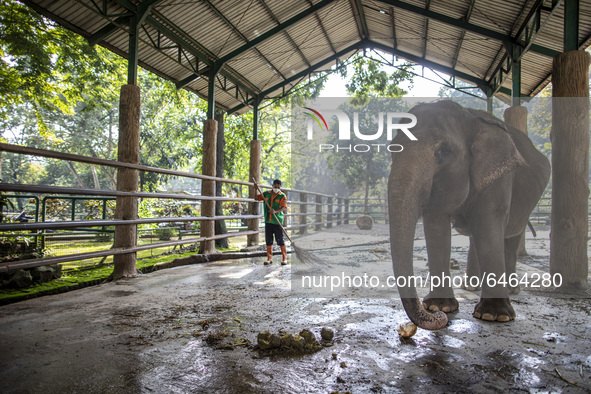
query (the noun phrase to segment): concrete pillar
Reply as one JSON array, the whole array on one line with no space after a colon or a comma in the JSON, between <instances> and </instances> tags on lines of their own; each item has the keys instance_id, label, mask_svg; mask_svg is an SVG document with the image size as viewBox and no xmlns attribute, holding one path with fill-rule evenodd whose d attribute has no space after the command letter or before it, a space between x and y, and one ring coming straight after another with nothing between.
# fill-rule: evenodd
<instances>
[{"instance_id":1,"label":"concrete pillar","mask_svg":"<svg viewBox=\"0 0 591 394\"><path fill-rule=\"evenodd\" d=\"M140 99L140 88L135 85L123 85L120 94L118 153L118 161L128 163L139 164ZM114 256L114 264L113 279L136 276L139 272L136 267L136 252ZM137 246L137 230L136 225L122 225L116 227L114 237L114 248L130 248ZM117 197L116 204L115 219L122 220L132 220L137 219L137 197ZM138 170L120 168L117 172L117 191L138 192Z\"/></svg>"},{"instance_id":2,"label":"concrete pillar","mask_svg":"<svg viewBox=\"0 0 591 394\"><path fill-rule=\"evenodd\" d=\"M252 182L253 177L259 185L260 183L261 155L261 141L256 139L251 141L250 148L249 182ZM259 238L260 234L247 235L247 246L254 246L259 244ZM254 203L250 202L248 208L248 215L259 215L259 203ZM255 231L259 230L259 219L248 219L248 231ZM255 199L256 194L256 190L254 186L249 188L249 198Z\"/></svg>"},{"instance_id":3,"label":"concrete pillar","mask_svg":"<svg viewBox=\"0 0 591 394\"><path fill-rule=\"evenodd\" d=\"M302 234L306 234L307 232L307 216L305 215L307 212L307 205L308 195L305 193L300 193L300 202L303 204L300 204L300 213L304 215L300 215L300 224L304 226L305 227L301 227L299 233Z\"/></svg>"},{"instance_id":4,"label":"concrete pillar","mask_svg":"<svg viewBox=\"0 0 591 394\"><path fill-rule=\"evenodd\" d=\"M522 131L526 135L528 135L527 126L527 119L528 111L526 107L520 106L515 106L505 109L504 116L505 123L517 129ZM518 256L523 256L528 254L525 247L525 236L522 236L518 250ZM525 228L524 230L522 233L525 233Z\"/></svg>"},{"instance_id":5,"label":"concrete pillar","mask_svg":"<svg viewBox=\"0 0 591 394\"><path fill-rule=\"evenodd\" d=\"M589 76L590 55L584 51L575 50L558 55L553 59L552 82L552 129L551 133L552 151L552 198L550 274L561 274L565 286L577 288L588 288L588 262L587 242L588 234L589 157Z\"/></svg>"},{"instance_id":6,"label":"concrete pillar","mask_svg":"<svg viewBox=\"0 0 591 394\"><path fill-rule=\"evenodd\" d=\"M203 148L202 171L202 175L212 176L216 176L216 153L217 131L218 128L217 121L213 119L208 119L204 121L203 138ZM214 221L201 221L200 236L208 238L213 237L215 232L215 225ZM201 216L211 217L215 217L215 201L201 201ZM215 196L215 181L207 180L203 180L201 194L204 196ZM202 241L200 248L200 253L205 254L213 254L218 252L215 248L215 240Z\"/></svg>"}]
</instances>

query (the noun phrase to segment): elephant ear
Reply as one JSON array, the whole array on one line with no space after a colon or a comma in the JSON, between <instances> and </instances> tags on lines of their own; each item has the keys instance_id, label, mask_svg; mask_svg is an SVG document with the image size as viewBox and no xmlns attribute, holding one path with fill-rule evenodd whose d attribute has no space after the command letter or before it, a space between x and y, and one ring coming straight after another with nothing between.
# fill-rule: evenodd
<instances>
[{"instance_id":1,"label":"elephant ear","mask_svg":"<svg viewBox=\"0 0 591 394\"><path fill-rule=\"evenodd\" d=\"M506 128L504 123L496 119L479 117L473 118L473 125L476 129L475 135L471 147L471 164L470 173L471 181L478 192L482 190L506 174L512 171L517 167L521 165L525 165L525 161L517 149Z\"/></svg>"}]
</instances>

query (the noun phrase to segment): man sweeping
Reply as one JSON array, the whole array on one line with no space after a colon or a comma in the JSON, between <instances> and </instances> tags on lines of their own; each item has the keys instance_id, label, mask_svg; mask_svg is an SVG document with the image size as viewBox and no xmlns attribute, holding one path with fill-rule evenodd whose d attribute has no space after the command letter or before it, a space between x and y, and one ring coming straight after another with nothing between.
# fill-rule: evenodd
<instances>
[{"instance_id":1,"label":"man sweeping","mask_svg":"<svg viewBox=\"0 0 591 394\"><path fill-rule=\"evenodd\" d=\"M273 249L273 236L281 249L282 257L281 265L287 265L287 251L284 243L282 226L284 221L284 214L287 210L287 197L281 190L281 180L277 179L273 181L272 190L257 195L256 199L260 201L265 200L264 208L265 230L265 234L267 257L267 261L264 262L264 265L272 264Z\"/></svg>"}]
</instances>

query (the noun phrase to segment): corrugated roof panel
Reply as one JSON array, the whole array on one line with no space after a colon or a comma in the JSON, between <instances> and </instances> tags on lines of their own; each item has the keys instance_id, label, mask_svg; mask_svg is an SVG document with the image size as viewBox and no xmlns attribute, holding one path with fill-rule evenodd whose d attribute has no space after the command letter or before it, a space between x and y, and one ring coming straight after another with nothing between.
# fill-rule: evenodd
<instances>
[{"instance_id":1,"label":"corrugated roof panel","mask_svg":"<svg viewBox=\"0 0 591 394\"><path fill-rule=\"evenodd\" d=\"M360 39L356 24L353 20L353 14L349 3L340 4L339 8L334 8L323 10L326 13L320 15L324 27L330 40L337 51L340 51L348 47ZM322 15L326 15L323 19Z\"/></svg>"},{"instance_id":2,"label":"corrugated roof panel","mask_svg":"<svg viewBox=\"0 0 591 394\"><path fill-rule=\"evenodd\" d=\"M396 9L394 13L396 34L397 47L401 50L417 56L422 56L423 34L424 17L415 14L405 10Z\"/></svg>"},{"instance_id":3,"label":"corrugated roof panel","mask_svg":"<svg viewBox=\"0 0 591 394\"><path fill-rule=\"evenodd\" d=\"M443 0L438 0L429 2L429 10L460 20L466 17L470 4L469 2L465 1Z\"/></svg>"},{"instance_id":4,"label":"corrugated roof panel","mask_svg":"<svg viewBox=\"0 0 591 394\"><path fill-rule=\"evenodd\" d=\"M386 7L378 8L372 5L364 8L365 17L368 25L370 39L375 40L383 40L390 43L391 46L393 36L392 29L391 17L387 10L385 12Z\"/></svg>"},{"instance_id":5,"label":"corrugated roof panel","mask_svg":"<svg viewBox=\"0 0 591 394\"><path fill-rule=\"evenodd\" d=\"M522 5L520 5L521 1L503 0L498 0L494 2L494 6L490 1L484 0L478 0L474 3L472 15L471 14L470 23L504 34L509 35L513 29L516 23L515 20L522 14ZM490 11L494 8L494 12Z\"/></svg>"},{"instance_id":6,"label":"corrugated roof panel","mask_svg":"<svg viewBox=\"0 0 591 394\"><path fill-rule=\"evenodd\" d=\"M193 40L205 47L209 52L215 56L219 56L219 53L230 48L236 47L242 44L243 40L229 27L205 4L200 2L196 3L186 3L181 7L169 7L163 15L171 22L179 29L185 32L185 39L189 42Z\"/></svg>"},{"instance_id":7,"label":"corrugated roof panel","mask_svg":"<svg viewBox=\"0 0 591 394\"><path fill-rule=\"evenodd\" d=\"M293 69L300 70L308 67L307 64L299 53L296 48L284 33L280 33L271 40L269 40L258 47L259 49L282 74Z\"/></svg>"},{"instance_id":8,"label":"corrugated roof panel","mask_svg":"<svg viewBox=\"0 0 591 394\"><path fill-rule=\"evenodd\" d=\"M429 22L427 34L427 45L426 49L428 54L433 58L437 58L442 65L448 66L452 66L455 55L461 36L461 30L456 28L452 28L438 21L430 20Z\"/></svg>"},{"instance_id":9,"label":"corrugated roof panel","mask_svg":"<svg viewBox=\"0 0 591 394\"><path fill-rule=\"evenodd\" d=\"M488 70L491 68L491 63L495 58L501 47L499 42L486 39L477 34L467 32L464 36L461 49L458 55L457 63L457 67L463 71L472 74L481 78L486 78Z\"/></svg>"},{"instance_id":10,"label":"corrugated roof panel","mask_svg":"<svg viewBox=\"0 0 591 394\"><path fill-rule=\"evenodd\" d=\"M278 24L306 10L322 0L256 0L239 2L223 0L163 0L155 5L140 33L139 62L148 68L173 80L181 80L192 74L197 52L209 59L208 63L244 45L246 41L272 30ZM252 48L227 63L222 69L241 85L242 89L261 91L282 81L276 69L287 78L333 55L335 50L339 51L361 41L350 0L335 0L321 9L316 15L309 16L257 46L259 53ZM396 46L398 50L433 61L445 67L452 67L462 33L460 29L435 20L429 20L425 53L425 17L375 0L360 0L369 31L369 38L388 47ZM90 0L28 0L55 14L69 27L85 36L91 35L128 11L115 1L106 1L108 17L101 15L102 2ZM535 1L513 0L500 0L494 1L476 0L467 22L505 35L515 35L525 21ZM467 31L463 37L455 69L488 81L506 52L501 42ZM552 58L529 52L524 55L522 70L522 93L537 91L551 71ZM561 5L536 36L535 44L558 52L562 51L563 29L563 5ZM468 0L404 0L404 4L410 4L422 8L429 4L429 10L460 21L467 17L470 4ZM580 1L580 42L591 40L591 0ZM105 46L122 54L128 53L128 33L125 25L105 39ZM150 17L158 21L192 47L180 57L175 41L166 37L167 33L158 34L150 24ZM232 94L219 89L216 97L221 106L234 107L243 101ZM202 95L207 94L207 78L200 78L190 83L187 88ZM504 75L503 86L511 88L510 75ZM545 22L548 11L541 11L541 20ZM216 8L225 18L220 17L212 8ZM394 26L390 25L393 12ZM228 20L238 32L223 19ZM296 50L294 42L303 54ZM201 62L200 70L206 66ZM140 0L132 0L133 5Z\"/></svg>"},{"instance_id":11,"label":"corrugated roof panel","mask_svg":"<svg viewBox=\"0 0 591 394\"><path fill-rule=\"evenodd\" d=\"M305 0L292 0L288 1L282 0L264 0L266 4L273 13L281 23L302 12L310 8L311 6L309 1ZM319 2L320 0L311 2L315 4Z\"/></svg>"}]
</instances>

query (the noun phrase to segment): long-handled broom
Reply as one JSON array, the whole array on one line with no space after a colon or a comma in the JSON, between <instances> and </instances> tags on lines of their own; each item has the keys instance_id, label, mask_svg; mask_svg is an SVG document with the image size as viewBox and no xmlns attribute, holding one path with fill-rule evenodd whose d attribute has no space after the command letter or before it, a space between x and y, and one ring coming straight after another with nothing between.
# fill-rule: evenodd
<instances>
[{"instance_id":1,"label":"long-handled broom","mask_svg":"<svg viewBox=\"0 0 591 394\"><path fill-rule=\"evenodd\" d=\"M278 219L268 202L263 198L265 204L281 228L283 232L291 244L291 246L300 261L304 263L322 265L320 264L326 265L322 259L315 255L311 252L307 250L297 247L287 233L285 229ZM253 182L259 194L262 195L262 193L255 179L253 178Z\"/></svg>"}]
</instances>

